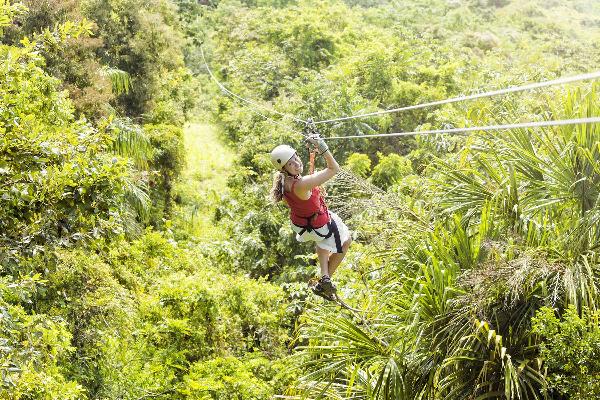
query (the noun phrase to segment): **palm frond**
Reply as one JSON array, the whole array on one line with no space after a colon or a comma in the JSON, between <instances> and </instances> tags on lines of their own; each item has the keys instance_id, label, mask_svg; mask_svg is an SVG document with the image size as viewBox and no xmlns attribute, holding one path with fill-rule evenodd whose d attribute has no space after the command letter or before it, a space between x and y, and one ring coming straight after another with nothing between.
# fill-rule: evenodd
<instances>
[{"instance_id":1,"label":"palm frond","mask_svg":"<svg viewBox=\"0 0 600 400\"><path fill-rule=\"evenodd\" d=\"M105 66L100 70L102 75L106 76L111 80L112 88L113 92L118 95L125 93L128 93L131 88L131 79L129 74L125 71L115 68Z\"/></svg>"},{"instance_id":2,"label":"palm frond","mask_svg":"<svg viewBox=\"0 0 600 400\"><path fill-rule=\"evenodd\" d=\"M147 136L142 127L134 123L130 119L124 118L114 118L109 125L108 129L113 132L113 150L118 154L122 156L131 158L138 169L145 169L148 167L148 162L152 155L153 149Z\"/></svg>"}]
</instances>

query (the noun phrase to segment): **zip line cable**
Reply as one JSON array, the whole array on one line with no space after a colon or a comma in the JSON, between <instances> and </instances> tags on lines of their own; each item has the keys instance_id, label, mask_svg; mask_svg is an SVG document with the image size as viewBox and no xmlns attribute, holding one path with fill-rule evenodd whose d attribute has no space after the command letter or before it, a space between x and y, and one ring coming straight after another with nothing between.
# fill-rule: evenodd
<instances>
[{"instance_id":1,"label":"zip line cable","mask_svg":"<svg viewBox=\"0 0 600 400\"><path fill-rule=\"evenodd\" d=\"M235 98L252 106L252 111L288 131L306 137L305 133L294 129L273 119L257 110L259 108L306 125L315 125L324 123L342 121L370 116L380 115L388 113L405 111L424 108L439 105L518 92L556 85L562 85L567 83L600 78L600 71L552 80L511 87L499 90L463 96L427 103L420 104L376 112L319 121L303 120L292 115L283 113L244 98L232 92L219 82L208 65L202 46L200 46L201 55L206 69L211 77L222 91ZM335 140L361 138L396 137L417 135L440 134L454 134L478 131L487 131L513 129L584 124L600 123L600 116L587 118L531 122L478 127L456 128L420 131L404 132L382 134L324 137L325 140Z\"/></svg>"},{"instance_id":2,"label":"zip line cable","mask_svg":"<svg viewBox=\"0 0 600 400\"><path fill-rule=\"evenodd\" d=\"M418 135L441 134L450 134L465 133L477 131L487 131L502 130L522 128L545 127L552 126L575 125L600 123L600 117L591 117L587 118L571 119L519 123L498 125L483 126L477 127L456 128L432 130L406 132L366 135L339 136L335 137L324 137L323 140L335 140L361 138L369 139L370 138L407 136Z\"/></svg>"},{"instance_id":3,"label":"zip line cable","mask_svg":"<svg viewBox=\"0 0 600 400\"><path fill-rule=\"evenodd\" d=\"M255 103L245 99L238 95L230 91L221 84L216 78L212 72L206 61L202 47L200 47L202 57L204 61L205 67L211 77L221 89L225 93L230 96L241 100L249 104L254 105ZM257 110L256 107L250 107L252 111L261 116L267 120L283 128L283 129L292 133L299 134L305 137L307 136L301 131L295 130L284 124L278 121L273 119ZM256 106L282 115L287 116L287 115L257 104ZM297 119L293 117L289 116L295 119Z\"/></svg>"},{"instance_id":4,"label":"zip line cable","mask_svg":"<svg viewBox=\"0 0 600 400\"><path fill-rule=\"evenodd\" d=\"M206 68L211 78L212 78L222 91L239 100L251 105L256 108L260 108L265 110L279 115L285 118L289 118L297 122L304 124L307 122L292 115L286 114L265 106L244 98L232 92L219 82L212 72L208 64L204 54L203 48L204 47L200 46L201 55ZM266 118L268 117L262 115Z\"/></svg>"},{"instance_id":5,"label":"zip line cable","mask_svg":"<svg viewBox=\"0 0 600 400\"><path fill-rule=\"evenodd\" d=\"M573 82L596 79L600 78L600 70L595 72L557 79L548 81L533 83L521 86L515 86L503 89L481 93L474 94L426 103L369 113L317 121L313 124L319 124L342 121L397 112L419 109L440 105L475 99L507 94L550 86L557 85L561 85Z\"/></svg>"}]
</instances>

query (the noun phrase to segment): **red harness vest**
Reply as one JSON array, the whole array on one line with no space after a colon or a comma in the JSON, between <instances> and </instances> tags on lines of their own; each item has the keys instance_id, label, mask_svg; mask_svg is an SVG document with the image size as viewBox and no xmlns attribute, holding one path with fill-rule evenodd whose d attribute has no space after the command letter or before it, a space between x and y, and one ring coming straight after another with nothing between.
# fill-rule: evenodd
<instances>
[{"instance_id":1,"label":"red harness vest","mask_svg":"<svg viewBox=\"0 0 600 400\"><path fill-rule=\"evenodd\" d=\"M293 224L300 227L320 228L329 222L329 214L323 198L318 187L312 189L310 198L307 200L300 199L294 192L294 186L299 181L295 180L293 181L290 193L286 192L285 191L284 196L290 208L290 218Z\"/></svg>"}]
</instances>

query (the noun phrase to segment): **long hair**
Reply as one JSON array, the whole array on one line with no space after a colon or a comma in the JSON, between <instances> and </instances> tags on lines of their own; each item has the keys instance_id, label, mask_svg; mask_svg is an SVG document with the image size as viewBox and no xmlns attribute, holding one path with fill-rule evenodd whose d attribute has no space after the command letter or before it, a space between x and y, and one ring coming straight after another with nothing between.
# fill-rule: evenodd
<instances>
[{"instance_id":1,"label":"long hair","mask_svg":"<svg viewBox=\"0 0 600 400\"><path fill-rule=\"evenodd\" d=\"M282 200L284 193L284 185L286 176L283 172L279 171L274 174L273 185L270 192L270 197L274 204Z\"/></svg>"}]
</instances>

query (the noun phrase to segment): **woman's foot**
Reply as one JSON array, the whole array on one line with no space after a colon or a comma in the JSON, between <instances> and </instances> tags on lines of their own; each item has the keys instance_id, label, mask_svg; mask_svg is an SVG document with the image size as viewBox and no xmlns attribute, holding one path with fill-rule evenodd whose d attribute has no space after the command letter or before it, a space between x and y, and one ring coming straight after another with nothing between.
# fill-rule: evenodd
<instances>
[{"instance_id":1,"label":"woman's foot","mask_svg":"<svg viewBox=\"0 0 600 400\"><path fill-rule=\"evenodd\" d=\"M325 280L322 278L318 280L315 278L311 278L309 281L309 286L313 293L329 301L335 301L334 292L335 294L335 286L331 282L328 276Z\"/></svg>"},{"instance_id":2,"label":"woman's foot","mask_svg":"<svg viewBox=\"0 0 600 400\"><path fill-rule=\"evenodd\" d=\"M329 301L335 301L333 294L328 294L319 283L311 288L314 294L319 296Z\"/></svg>"},{"instance_id":3,"label":"woman's foot","mask_svg":"<svg viewBox=\"0 0 600 400\"><path fill-rule=\"evenodd\" d=\"M323 275L321 279L319 281L317 285L322 287L322 290L326 293L330 295L332 295L336 293L336 288L335 286L328 275Z\"/></svg>"}]
</instances>

